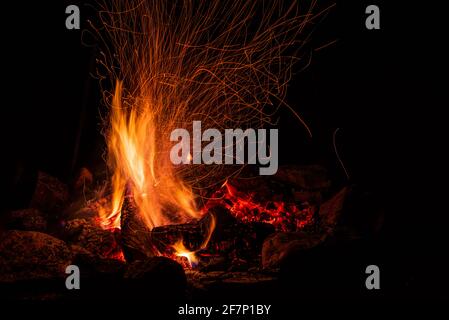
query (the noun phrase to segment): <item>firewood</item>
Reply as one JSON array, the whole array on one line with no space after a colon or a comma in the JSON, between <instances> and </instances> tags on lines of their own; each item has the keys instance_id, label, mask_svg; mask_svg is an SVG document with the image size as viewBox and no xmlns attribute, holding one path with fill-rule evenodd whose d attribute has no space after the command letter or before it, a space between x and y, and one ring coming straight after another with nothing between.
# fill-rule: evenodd
<instances>
[{"instance_id":1,"label":"firewood","mask_svg":"<svg viewBox=\"0 0 449 320\"><path fill-rule=\"evenodd\" d=\"M153 244L150 231L141 217L138 212L132 196L126 196L122 207L121 216L121 237L125 259L130 262L147 258L157 255L157 251Z\"/></svg>"}]
</instances>

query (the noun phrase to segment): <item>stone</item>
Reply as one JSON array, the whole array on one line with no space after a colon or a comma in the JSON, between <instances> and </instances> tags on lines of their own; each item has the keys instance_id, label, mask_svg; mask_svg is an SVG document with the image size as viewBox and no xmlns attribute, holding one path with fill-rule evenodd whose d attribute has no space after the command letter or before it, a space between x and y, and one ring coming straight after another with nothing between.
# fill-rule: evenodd
<instances>
[{"instance_id":1,"label":"stone","mask_svg":"<svg viewBox=\"0 0 449 320\"><path fill-rule=\"evenodd\" d=\"M93 183L93 176L91 172L86 168L82 167L84 168L81 168L74 182L74 189L78 191L81 191L86 188L91 186Z\"/></svg>"},{"instance_id":2,"label":"stone","mask_svg":"<svg viewBox=\"0 0 449 320\"><path fill-rule=\"evenodd\" d=\"M23 231L13 230L2 233L0 237L0 282L13 282L23 280L48 279L65 277L65 268L71 264L73 256L71 250L63 241L43 233L32 231Z\"/></svg>"},{"instance_id":3,"label":"stone","mask_svg":"<svg viewBox=\"0 0 449 320\"><path fill-rule=\"evenodd\" d=\"M49 175L43 172L39 172L38 175L36 186L31 202L31 207L39 209L44 212L53 213L60 213L67 204L69 197L68 187L63 183L56 178Z\"/></svg>"},{"instance_id":4,"label":"stone","mask_svg":"<svg viewBox=\"0 0 449 320\"><path fill-rule=\"evenodd\" d=\"M268 237L263 243L262 252L262 268L275 268L279 266L283 259L293 251L298 250L307 250L321 243L325 240L326 236L325 234L310 234L302 232L277 232Z\"/></svg>"},{"instance_id":5,"label":"stone","mask_svg":"<svg viewBox=\"0 0 449 320\"><path fill-rule=\"evenodd\" d=\"M6 228L12 230L34 231L38 231L42 232L46 231L47 227L47 221L46 217L40 210L32 208L28 208L30 209L25 209L13 211L8 214L6 220Z\"/></svg>"},{"instance_id":6,"label":"stone","mask_svg":"<svg viewBox=\"0 0 449 320\"><path fill-rule=\"evenodd\" d=\"M121 260L117 259L106 258L102 258L97 255L93 254L84 248L76 245L70 246L73 254L73 264L77 265L83 272L82 277L109 276L114 276L120 279L123 275L125 270L125 262Z\"/></svg>"},{"instance_id":7,"label":"stone","mask_svg":"<svg viewBox=\"0 0 449 320\"><path fill-rule=\"evenodd\" d=\"M130 264L127 269L124 276L128 298L146 299L150 296L162 301L169 298L171 301L182 298L184 296L187 284L187 279L184 271L181 265L170 258L160 257L153 257L143 260L137 260Z\"/></svg>"},{"instance_id":8,"label":"stone","mask_svg":"<svg viewBox=\"0 0 449 320\"><path fill-rule=\"evenodd\" d=\"M95 224L93 220L87 219L74 219L66 222L62 232L61 236L68 244L80 246L96 256L103 258L107 258L116 257L121 251L116 232L109 230L105 230Z\"/></svg>"},{"instance_id":9,"label":"stone","mask_svg":"<svg viewBox=\"0 0 449 320\"><path fill-rule=\"evenodd\" d=\"M330 199L321 205L318 213L320 226L327 233L335 238L348 240L368 237L373 236L379 233L383 225L384 216L384 212L379 200L372 194L365 192L356 186L346 186Z\"/></svg>"},{"instance_id":10,"label":"stone","mask_svg":"<svg viewBox=\"0 0 449 320\"><path fill-rule=\"evenodd\" d=\"M344 187L336 194L331 198L325 202L321 205L318 213L321 226L330 232L333 232L343 212L344 206L350 191L350 187Z\"/></svg>"}]
</instances>

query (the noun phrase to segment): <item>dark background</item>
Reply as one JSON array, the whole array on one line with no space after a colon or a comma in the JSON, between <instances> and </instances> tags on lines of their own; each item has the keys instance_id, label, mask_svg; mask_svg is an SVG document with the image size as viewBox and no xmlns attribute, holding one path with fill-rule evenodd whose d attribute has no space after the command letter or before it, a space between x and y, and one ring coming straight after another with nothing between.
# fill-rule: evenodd
<instances>
[{"instance_id":1,"label":"dark background","mask_svg":"<svg viewBox=\"0 0 449 320\"><path fill-rule=\"evenodd\" d=\"M448 105L439 99L447 88L447 70L440 61L444 29L437 15L442 11L435 6L396 2L395 6L385 1L337 1L337 6L315 30L309 54L313 54L311 65L306 70L298 71L289 87L288 100L299 111L314 133L313 139L307 138L306 133L288 114L281 114L280 139L280 163L320 163L329 168L336 181L345 183L345 177L333 150L332 136L336 128L340 128L336 138L340 155L354 183L377 195L387 213L385 233L382 245L392 258L397 254L405 259L401 264L410 278L418 278L415 291L440 297L445 290L443 270L447 267L446 254L446 211L439 205L445 194L436 181L444 182L443 175L446 165L434 151L445 151L444 119L437 112ZM88 1L64 1L56 2L6 3L1 6L2 62L1 143L3 201L2 211L25 206L36 170L42 170L69 182L81 166L92 168L102 163L103 153L99 114L100 98L98 82L89 74L94 71L97 47L82 45L81 31L65 29L65 7L70 4L78 4L81 10L82 30L86 25L86 20L94 15ZM381 30L365 30L365 6L376 3L381 9ZM318 51L312 50L335 40L335 44Z\"/></svg>"}]
</instances>

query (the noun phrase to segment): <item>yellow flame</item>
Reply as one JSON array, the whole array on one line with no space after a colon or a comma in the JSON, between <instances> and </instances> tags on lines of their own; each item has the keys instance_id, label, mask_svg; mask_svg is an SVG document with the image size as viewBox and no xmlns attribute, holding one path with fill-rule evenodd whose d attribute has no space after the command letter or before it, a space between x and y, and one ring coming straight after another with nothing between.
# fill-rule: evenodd
<instances>
[{"instance_id":1,"label":"yellow flame","mask_svg":"<svg viewBox=\"0 0 449 320\"><path fill-rule=\"evenodd\" d=\"M199 260L195 253L206 248L216 227L216 219L214 215L211 215L210 221L205 238L199 248L193 251L187 249L185 246L182 238L175 243L172 247L175 251L175 255L179 257L185 257L189 264L190 268L192 268L198 264Z\"/></svg>"},{"instance_id":2,"label":"yellow flame","mask_svg":"<svg viewBox=\"0 0 449 320\"><path fill-rule=\"evenodd\" d=\"M197 218L201 215L196 209L192 192L175 173L174 168L169 157L170 143L169 138L163 136L166 131L158 125L153 112L154 108L149 106L147 102L134 101L132 107L124 106L122 98L122 83L117 81L111 109L111 124L107 138L108 146L109 164L114 173L112 180L112 206L110 214L103 216L104 226L120 228L120 211L125 193L125 188L129 188L137 207L145 222L150 229L157 226L183 222L190 218Z\"/></svg>"},{"instance_id":3,"label":"yellow flame","mask_svg":"<svg viewBox=\"0 0 449 320\"><path fill-rule=\"evenodd\" d=\"M172 246L175 251L175 255L179 257L185 257L187 260L191 268L198 264L198 259L196 256L196 251L189 251L185 246L182 239L180 239Z\"/></svg>"}]
</instances>

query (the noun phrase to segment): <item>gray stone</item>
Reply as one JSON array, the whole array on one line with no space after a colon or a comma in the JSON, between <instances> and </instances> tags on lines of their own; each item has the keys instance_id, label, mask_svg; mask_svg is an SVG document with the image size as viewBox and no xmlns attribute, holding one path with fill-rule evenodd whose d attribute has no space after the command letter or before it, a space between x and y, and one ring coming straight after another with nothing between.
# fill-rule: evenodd
<instances>
[{"instance_id":1,"label":"gray stone","mask_svg":"<svg viewBox=\"0 0 449 320\"><path fill-rule=\"evenodd\" d=\"M63 241L43 233L31 231L21 231L13 230L4 232L0 237L0 282L12 282L22 280L47 279L65 277L65 268L72 263L72 251Z\"/></svg>"}]
</instances>

